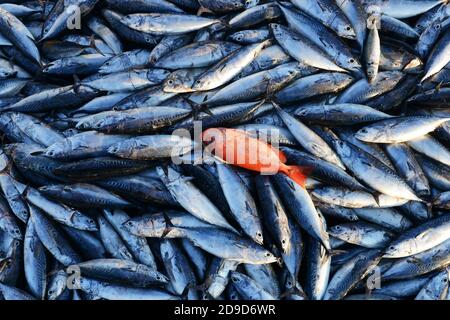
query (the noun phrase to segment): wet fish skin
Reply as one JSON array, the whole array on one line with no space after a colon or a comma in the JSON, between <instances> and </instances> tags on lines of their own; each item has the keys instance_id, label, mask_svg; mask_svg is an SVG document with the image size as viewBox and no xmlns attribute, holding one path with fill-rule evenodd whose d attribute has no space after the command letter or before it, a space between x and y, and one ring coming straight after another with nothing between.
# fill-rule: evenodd
<instances>
[{"instance_id":1,"label":"wet fish skin","mask_svg":"<svg viewBox=\"0 0 450 320\"><path fill-rule=\"evenodd\" d=\"M450 118L410 116L412 117L400 117L382 120L371 125L369 125L360 130L355 134L356 138L366 142L387 143L395 143L404 142L418 138L434 130L441 125L450 120Z\"/></svg>"},{"instance_id":2,"label":"wet fish skin","mask_svg":"<svg viewBox=\"0 0 450 320\"><path fill-rule=\"evenodd\" d=\"M391 159L398 173L400 173L406 181L419 196L423 197L429 196L430 192L430 188L429 183L420 165L414 155L412 151L408 146L404 144L399 143L397 144L392 144L386 145L385 149L387 153Z\"/></svg>"},{"instance_id":3,"label":"wet fish skin","mask_svg":"<svg viewBox=\"0 0 450 320\"><path fill-rule=\"evenodd\" d=\"M446 241L448 236L449 215L444 215L428 221L415 228L413 228L401 234L397 239L390 243L388 248L386 249L384 257L389 258L402 258L411 256L431 249Z\"/></svg>"},{"instance_id":4,"label":"wet fish skin","mask_svg":"<svg viewBox=\"0 0 450 320\"><path fill-rule=\"evenodd\" d=\"M365 277L369 273L371 268L375 267L381 259L381 252L377 249L371 249L364 252L347 262L336 271L329 283L326 292L323 298L325 300L330 300L341 299L346 296L349 291L356 285L358 281Z\"/></svg>"},{"instance_id":5,"label":"wet fish skin","mask_svg":"<svg viewBox=\"0 0 450 320\"><path fill-rule=\"evenodd\" d=\"M259 284L247 276L234 270L231 274L231 279L235 287L239 293L244 299L253 300L273 300L276 298L262 288L261 288Z\"/></svg>"},{"instance_id":6,"label":"wet fish skin","mask_svg":"<svg viewBox=\"0 0 450 320\"><path fill-rule=\"evenodd\" d=\"M3 35L16 46L19 50L39 64L40 62L40 55L39 51L36 46L33 37L27 28L23 24L20 20L11 13L3 8L0 8L0 29Z\"/></svg>"},{"instance_id":7,"label":"wet fish skin","mask_svg":"<svg viewBox=\"0 0 450 320\"><path fill-rule=\"evenodd\" d=\"M291 233L286 211L269 177L262 177L256 177L256 182L259 198L259 202L264 219L265 224L268 229L275 238L275 240L283 253L287 254L291 251L290 244Z\"/></svg>"},{"instance_id":8,"label":"wet fish skin","mask_svg":"<svg viewBox=\"0 0 450 320\"><path fill-rule=\"evenodd\" d=\"M297 165L312 168L311 176L316 178L329 184L338 186L343 185L353 190L366 190L366 188L355 179L347 174L341 167L303 152L283 147L281 149L287 157L288 161Z\"/></svg>"},{"instance_id":9,"label":"wet fish skin","mask_svg":"<svg viewBox=\"0 0 450 320\"><path fill-rule=\"evenodd\" d=\"M367 36L364 48L364 55L365 61L366 73L369 83L371 83L377 78L378 74L378 70L380 62L381 49L380 38L378 33L377 18L380 18L375 16L376 17L372 17L372 24L368 26L369 30Z\"/></svg>"},{"instance_id":10,"label":"wet fish skin","mask_svg":"<svg viewBox=\"0 0 450 320\"><path fill-rule=\"evenodd\" d=\"M252 241L237 235L228 231L223 231L219 229L214 229L197 228L193 229L185 229L184 231L187 238L202 249L216 256L243 263L258 264L263 264L275 262L277 259L272 253Z\"/></svg>"},{"instance_id":11,"label":"wet fish skin","mask_svg":"<svg viewBox=\"0 0 450 320\"><path fill-rule=\"evenodd\" d=\"M358 74L362 74L361 66L358 57L354 56L348 46L338 37L321 23L308 15L302 11L296 10L293 6L289 6L285 3L281 3L280 7L291 29L307 38L319 47L323 49L338 66L342 68ZM339 26L346 30L348 28L353 29L347 21L347 26ZM351 34L353 30L347 33Z\"/></svg>"},{"instance_id":12,"label":"wet fish skin","mask_svg":"<svg viewBox=\"0 0 450 320\"><path fill-rule=\"evenodd\" d=\"M24 240L24 270L27 283L33 295L39 299L44 299L46 294L47 280L47 258L45 249L36 231L31 218L27 224Z\"/></svg>"},{"instance_id":13,"label":"wet fish skin","mask_svg":"<svg viewBox=\"0 0 450 320\"><path fill-rule=\"evenodd\" d=\"M229 205L231 213L246 235L252 239L257 243L261 245L263 244L263 239L262 224L258 212L255 201L247 188L239 176L234 170L234 169L226 164L218 163L217 161L216 165L219 181L226 199Z\"/></svg>"},{"instance_id":14,"label":"wet fish skin","mask_svg":"<svg viewBox=\"0 0 450 320\"><path fill-rule=\"evenodd\" d=\"M122 18L121 22L132 29L143 32L158 35L177 35L199 30L216 23L221 23L221 21L217 19L212 19L190 15L185 14L145 13L138 13L136 14L130 14Z\"/></svg>"},{"instance_id":15,"label":"wet fish skin","mask_svg":"<svg viewBox=\"0 0 450 320\"><path fill-rule=\"evenodd\" d=\"M446 239L446 241L433 248L409 257L396 260L390 268L382 274L383 279L387 280L400 279L405 279L426 274L431 272L437 269L444 268L449 265L450 261L449 256L449 249L450 241Z\"/></svg>"},{"instance_id":16,"label":"wet fish skin","mask_svg":"<svg viewBox=\"0 0 450 320\"><path fill-rule=\"evenodd\" d=\"M334 143L337 153L346 166L361 180L369 186L374 189L389 196L407 199L410 200L421 201L403 179L397 175L397 173L385 165L375 157L350 143L341 140ZM388 183L384 183L377 179L376 176L384 176L384 181L391 181Z\"/></svg>"},{"instance_id":17,"label":"wet fish skin","mask_svg":"<svg viewBox=\"0 0 450 320\"><path fill-rule=\"evenodd\" d=\"M80 263L74 266L79 268L82 274L86 276L101 280L108 281L124 285L128 285L138 287L151 287L155 285L159 285L168 283L167 277L155 270L145 265L126 260L114 259L94 259L96 260L91 260Z\"/></svg>"},{"instance_id":18,"label":"wet fish skin","mask_svg":"<svg viewBox=\"0 0 450 320\"><path fill-rule=\"evenodd\" d=\"M68 266L82 261L82 258L74 250L59 230L55 226L52 221L47 218L40 209L30 205L30 216L36 232L44 247L63 265Z\"/></svg>"},{"instance_id":19,"label":"wet fish skin","mask_svg":"<svg viewBox=\"0 0 450 320\"><path fill-rule=\"evenodd\" d=\"M156 264L154 256L145 238L139 237L134 235L130 233L124 228L123 224L130 219L126 212L119 209L112 210L104 209L103 214L104 218L111 224L114 229L119 235L129 250L133 255L137 262L144 264L152 268L152 269L156 269Z\"/></svg>"},{"instance_id":20,"label":"wet fish skin","mask_svg":"<svg viewBox=\"0 0 450 320\"><path fill-rule=\"evenodd\" d=\"M337 123L340 125L350 125L390 118L391 116L383 112L377 111L365 105L353 104L347 104L343 104L321 105L317 104L313 104L305 106L299 106L295 111L295 115L300 118L308 121L325 125L333 125Z\"/></svg>"},{"instance_id":21,"label":"wet fish skin","mask_svg":"<svg viewBox=\"0 0 450 320\"><path fill-rule=\"evenodd\" d=\"M325 248L329 249L329 239L324 219L317 211L307 191L299 186L289 178L286 175L278 174L273 177L275 185L276 185L283 200L287 208L294 216L299 225L314 238L321 242Z\"/></svg>"},{"instance_id":22,"label":"wet fish skin","mask_svg":"<svg viewBox=\"0 0 450 320\"><path fill-rule=\"evenodd\" d=\"M236 76L260 54L263 49L271 44L271 40L267 40L260 43L249 45L233 52L215 65L198 78L192 87L193 90L198 91L205 91L215 89L222 85L227 83Z\"/></svg>"},{"instance_id":23,"label":"wet fish skin","mask_svg":"<svg viewBox=\"0 0 450 320\"><path fill-rule=\"evenodd\" d=\"M328 283L330 275L331 260L331 256L327 252L325 248L318 242L310 238L307 244L307 250L308 254L311 258L306 261L307 274L306 279L305 291L308 296L313 300L322 300L326 290Z\"/></svg>"},{"instance_id":24,"label":"wet fish skin","mask_svg":"<svg viewBox=\"0 0 450 320\"><path fill-rule=\"evenodd\" d=\"M127 248L125 244L122 240L119 235L105 218L101 216L97 217L97 222L99 226L99 233L100 239L104 245L105 249L113 258L117 259L133 261L133 256Z\"/></svg>"},{"instance_id":25,"label":"wet fish skin","mask_svg":"<svg viewBox=\"0 0 450 320\"><path fill-rule=\"evenodd\" d=\"M164 290L156 289L139 288L122 286L83 277L80 278L79 283L80 289L89 294L92 294L108 300L141 300L179 300L179 297L175 296Z\"/></svg>"},{"instance_id":26,"label":"wet fish skin","mask_svg":"<svg viewBox=\"0 0 450 320\"><path fill-rule=\"evenodd\" d=\"M272 32L279 45L293 58L299 62L309 66L324 70L340 72L345 72L345 70L334 63L322 50L322 49L307 38L291 31L287 27L274 23L269 25ZM301 49L302 54L299 53Z\"/></svg>"},{"instance_id":27,"label":"wet fish skin","mask_svg":"<svg viewBox=\"0 0 450 320\"><path fill-rule=\"evenodd\" d=\"M378 248L383 249L391 240L394 235L393 233L386 230L377 226L361 221L355 222L336 225L330 228L328 232L332 236L350 243L369 248Z\"/></svg>"}]
</instances>

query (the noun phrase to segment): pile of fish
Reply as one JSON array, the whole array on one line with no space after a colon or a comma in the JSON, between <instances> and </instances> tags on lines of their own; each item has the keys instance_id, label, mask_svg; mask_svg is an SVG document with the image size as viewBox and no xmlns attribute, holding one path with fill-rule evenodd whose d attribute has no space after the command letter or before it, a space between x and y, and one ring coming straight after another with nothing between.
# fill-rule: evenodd
<instances>
[{"instance_id":1,"label":"pile of fish","mask_svg":"<svg viewBox=\"0 0 450 320\"><path fill-rule=\"evenodd\" d=\"M450 300L450 4L443 0L63 0L0 0L0 250L0 300L188 299L261 300L402 299ZM218 127L220 132L246 138L271 153L279 168L273 175L260 174L262 164L235 163L217 153L201 158L203 148L209 145L204 134ZM250 157L253 152L245 147L234 151L224 139L222 147Z\"/></svg>"}]
</instances>

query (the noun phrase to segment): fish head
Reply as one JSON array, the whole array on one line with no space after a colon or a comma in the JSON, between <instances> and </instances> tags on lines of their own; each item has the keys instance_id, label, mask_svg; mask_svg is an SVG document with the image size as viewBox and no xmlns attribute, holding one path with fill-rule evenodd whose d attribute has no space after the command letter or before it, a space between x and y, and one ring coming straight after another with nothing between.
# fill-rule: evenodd
<instances>
[{"instance_id":1,"label":"fish head","mask_svg":"<svg viewBox=\"0 0 450 320\"><path fill-rule=\"evenodd\" d=\"M245 39L245 32L243 31L239 31L234 33L229 36L229 39L238 43L239 43Z\"/></svg>"},{"instance_id":2,"label":"fish head","mask_svg":"<svg viewBox=\"0 0 450 320\"><path fill-rule=\"evenodd\" d=\"M120 22L129 27L133 29L137 28L138 27L143 24L144 24L145 21L144 21L143 17L132 15L126 15L120 19Z\"/></svg>"},{"instance_id":3,"label":"fish head","mask_svg":"<svg viewBox=\"0 0 450 320\"><path fill-rule=\"evenodd\" d=\"M280 24L272 23L268 25L270 26L269 27L272 33L275 37L280 36L282 33L282 26Z\"/></svg>"},{"instance_id":4,"label":"fish head","mask_svg":"<svg viewBox=\"0 0 450 320\"><path fill-rule=\"evenodd\" d=\"M194 83L191 88L194 91L204 91L209 90L214 88L214 84L213 82L214 80L209 77L199 77Z\"/></svg>"},{"instance_id":5,"label":"fish head","mask_svg":"<svg viewBox=\"0 0 450 320\"><path fill-rule=\"evenodd\" d=\"M61 186L57 185L45 185L47 186L42 186L38 188L39 192L41 192L47 195L58 195L65 187L62 188Z\"/></svg>"},{"instance_id":6,"label":"fish head","mask_svg":"<svg viewBox=\"0 0 450 320\"><path fill-rule=\"evenodd\" d=\"M341 21L337 21L337 19L335 24L336 30L339 36L348 39L355 40L356 38L356 33L354 29L350 23L341 23Z\"/></svg>"},{"instance_id":7,"label":"fish head","mask_svg":"<svg viewBox=\"0 0 450 320\"><path fill-rule=\"evenodd\" d=\"M63 67L63 65L62 60L56 60L54 61L49 63L45 65L45 66L42 70L43 73L51 73L55 70L57 70Z\"/></svg>"},{"instance_id":8,"label":"fish head","mask_svg":"<svg viewBox=\"0 0 450 320\"><path fill-rule=\"evenodd\" d=\"M107 151L109 154L117 156L120 154L121 155L127 155L131 154L131 145L129 144L125 144L121 142L113 145L108 148Z\"/></svg>"},{"instance_id":9,"label":"fish head","mask_svg":"<svg viewBox=\"0 0 450 320\"><path fill-rule=\"evenodd\" d=\"M15 77L13 76L17 75L17 71L11 70L0 70L0 76L1 80L2 78L6 78Z\"/></svg>"},{"instance_id":10,"label":"fish head","mask_svg":"<svg viewBox=\"0 0 450 320\"><path fill-rule=\"evenodd\" d=\"M67 278L68 276L64 271L60 270L50 279L50 281L47 292L47 296L49 300L56 300L63 292L66 288L67 284Z\"/></svg>"},{"instance_id":11,"label":"fish head","mask_svg":"<svg viewBox=\"0 0 450 320\"><path fill-rule=\"evenodd\" d=\"M129 232L133 234L138 234L139 228L138 229L138 224L132 219L130 219L122 224L125 229Z\"/></svg>"},{"instance_id":12,"label":"fish head","mask_svg":"<svg viewBox=\"0 0 450 320\"><path fill-rule=\"evenodd\" d=\"M174 72L168 76L164 82L163 86L163 90L166 92L181 93L192 92L191 85L191 77L189 77L188 73L184 72L181 70Z\"/></svg>"},{"instance_id":13,"label":"fish head","mask_svg":"<svg viewBox=\"0 0 450 320\"><path fill-rule=\"evenodd\" d=\"M383 256L387 258L399 258L413 254L416 250L417 244L416 246L416 242L412 237L410 240L406 240L395 243L390 244L385 250Z\"/></svg>"},{"instance_id":14,"label":"fish head","mask_svg":"<svg viewBox=\"0 0 450 320\"><path fill-rule=\"evenodd\" d=\"M371 127L364 127L355 133L355 137L360 140L363 141L369 141L367 142L373 141L377 141L377 137L383 132L381 132L375 128Z\"/></svg>"},{"instance_id":15,"label":"fish head","mask_svg":"<svg viewBox=\"0 0 450 320\"><path fill-rule=\"evenodd\" d=\"M99 73L105 73L103 74L118 72L122 69L123 66L122 65L119 61L120 61L119 58L113 57L105 62L99 69Z\"/></svg>"},{"instance_id":16,"label":"fish head","mask_svg":"<svg viewBox=\"0 0 450 320\"><path fill-rule=\"evenodd\" d=\"M347 227L346 225L337 225L335 226L334 226L329 229L329 234L332 236L340 239L344 239L349 240L349 232L351 231L351 227Z\"/></svg>"},{"instance_id":17,"label":"fish head","mask_svg":"<svg viewBox=\"0 0 450 320\"><path fill-rule=\"evenodd\" d=\"M259 4L259 0L245 0L245 8L247 9L257 6Z\"/></svg>"},{"instance_id":18,"label":"fish head","mask_svg":"<svg viewBox=\"0 0 450 320\"><path fill-rule=\"evenodd\" d=\"M351 156L352 151L348 144L344 141L339 139L334 139L333 142L333 146L337 153L340 157L347 157Z\"/></svg>"},{"instance_id":19,"label":"fish head","mask_svg":"<svg viewBox=\"0 0 450 320\"><path fill-rule=\"evenodd\" d=\"M356 74L357 75L362 75L364 74L362 70L362 65L358 58L357 58L353 56L351 57L349 57L346 64L346 69Z\"/></svg>"},{"instance_id":20,"label":"fish head","mask_svg":"<svg viewBox=\"0 0 450 320\"><path fill-rule=\"evenodd\" d=\"M65 155L63 143L58 142L48 147L45 151L43 155L46 157L51 158L59 158L64 156Z\"/></svg>"},{"instance_id":21,"label":"fish head","mask_svg":"<svg viewBox=\"0 0 450 320\"><path fill-rule=\"evenodd\" d=\"M242 274L238 272L234 271L230 272L230 278L233 283L238 284L244 281L244 278Z\"/></svg>"},{"instance_id":22,"label":"fish head","mask_svg":"<svg viewBox=\"0 0 450 320\"><path fill-rule=\"evenodd\" d=\"M75 225L79 226L80 231L81 230L92 231L98 231L98 227L96 221L92 218L83 214L79 211L73 210L72 213L72 220Z\"/></svg>"}]
</instances>

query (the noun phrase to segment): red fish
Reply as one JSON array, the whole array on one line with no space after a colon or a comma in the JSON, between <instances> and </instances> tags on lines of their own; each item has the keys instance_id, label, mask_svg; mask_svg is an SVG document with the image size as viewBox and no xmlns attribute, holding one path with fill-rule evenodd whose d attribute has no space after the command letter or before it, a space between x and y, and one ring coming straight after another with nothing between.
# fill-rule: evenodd
<instances>
[{"instance_id":1,"label":"red fish","mask_svg":"<svg viewBox=\"0 0 450 320\"><path fill-rule=\"evenodd\" d=\"M202 135L202 141L207 145L206 150L212 154L230 164L254 171L266 174L275 174L279 172L284 173L298 184L304 188L308 173L310 173L311 169L298 166L289 166L285 164L287 160L283 152L279 150L267 143L251 136L246 132L241 130L224 128L212 128L204 131Z\"/></svg>"}]
</instances>

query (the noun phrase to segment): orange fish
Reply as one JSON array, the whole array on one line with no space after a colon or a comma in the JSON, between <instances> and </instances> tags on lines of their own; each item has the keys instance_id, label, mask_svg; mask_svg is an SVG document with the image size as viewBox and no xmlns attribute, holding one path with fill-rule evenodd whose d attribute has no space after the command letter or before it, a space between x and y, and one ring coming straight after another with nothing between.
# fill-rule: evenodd
<instances>
[{"instance_id":1,"label":"orange fish","mask_svg":"<svg viewBox=\"0 0 450 320\"><path fill-rule=\"evenodd\" d=\"M246 132L241 130L224 128L213 128L205 130L202 134L202 140L207 146L204 150L210 153L230 164L254 171L266 174L275 174L279 172L284 173L302 187L304 187L306 182L307 176L311 170L300 166L289 166L285 164L287 160L283 152L279 150L267 143L251 136Z\"/></svg>"}]
</instances>

